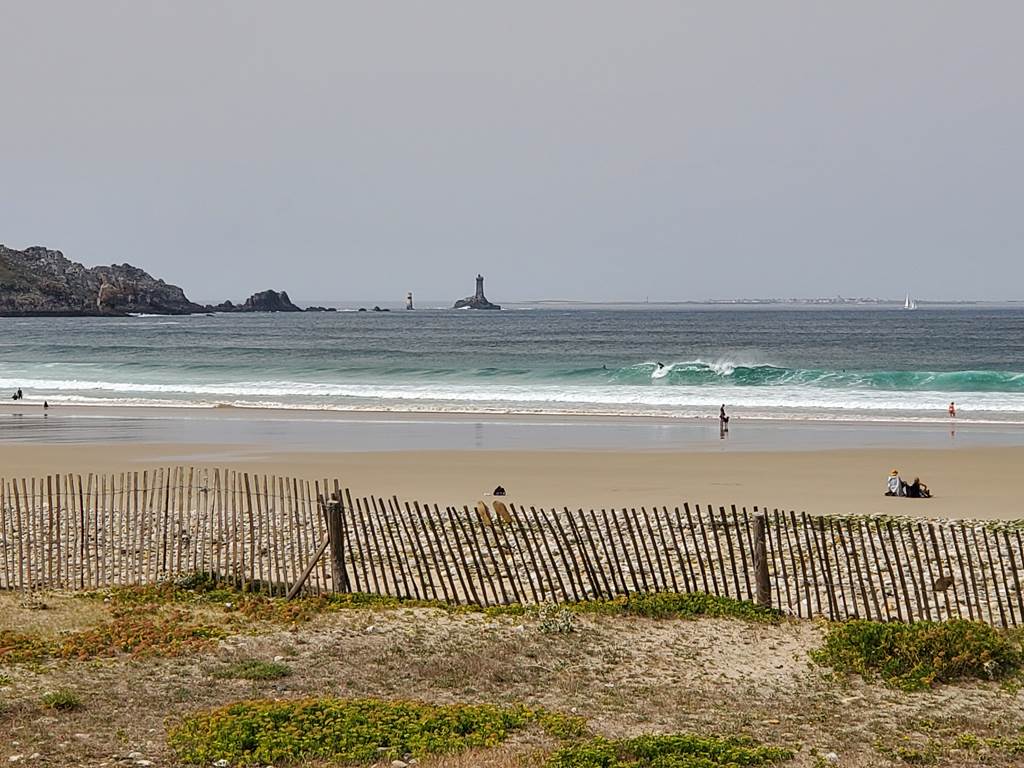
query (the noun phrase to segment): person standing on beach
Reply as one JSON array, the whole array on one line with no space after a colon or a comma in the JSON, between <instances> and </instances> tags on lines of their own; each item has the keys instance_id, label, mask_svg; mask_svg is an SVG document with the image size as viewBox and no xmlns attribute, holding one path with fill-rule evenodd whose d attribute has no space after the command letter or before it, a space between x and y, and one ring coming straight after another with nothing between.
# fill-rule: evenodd
<instances>
[{"instance_id":1,"label":"person standing on beach","mask_svg":"<svg viewBox=\"0 0 1024 768\"><path fill-rule=\"evenodd\" d=\"M956 418L956 411L955 402L951 401L948 407L948 415L952 418Z\"/></svg>"}]
</instances>

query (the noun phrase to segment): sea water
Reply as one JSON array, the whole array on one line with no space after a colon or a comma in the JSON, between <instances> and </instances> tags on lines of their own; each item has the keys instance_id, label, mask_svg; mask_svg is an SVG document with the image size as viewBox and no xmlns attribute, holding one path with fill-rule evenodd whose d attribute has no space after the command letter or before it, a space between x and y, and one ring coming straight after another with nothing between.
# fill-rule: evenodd
<instances>
[{"instance_id":1,"label":"sea water","mask_svg":"<svg viewBox=\"0 0 1024 768\"><path fill-rule=\"evenodd\" d=\"M25 318L0 320L0 392L22 388L29 403L157 406L298 408L363 411L644 415L672 418L716 417L721 405L742 418L865 421L944 421L949 401L956 401L959 421L1024 423L1024 310L1018 308L870 309L688 307L639 309L535 309L492 312L440 310L108 318Z\"/></svg>"}]
</instances>

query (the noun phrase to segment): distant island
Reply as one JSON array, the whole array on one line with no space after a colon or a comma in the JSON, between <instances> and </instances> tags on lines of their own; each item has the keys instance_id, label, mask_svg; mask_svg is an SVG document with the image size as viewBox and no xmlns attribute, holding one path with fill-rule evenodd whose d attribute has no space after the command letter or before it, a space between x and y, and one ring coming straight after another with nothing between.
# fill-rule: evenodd
<instances>
[{"instance_id":1,"label":"distant island","mask_svg":"<svg viewBox=\"0 0 1024 768\"><path fill-rule=\"evenodd\" d=\"M501 306L493 303L487 300L484 294L484 280L483 276L478 274L476 281L476 291L473 296L464 298L456 301L454 305L454 309L461 309L466 308L471 309L500 310Z\"/></svg>"},{"instance_id":2,"label":"distant island","mask_svg":"<svg viewBox=\"0 0 1024 768\"><path fill-rule=\"evenodd\" d=\"M156 278L139 268L126 264L87 268L68 259L59 251L37 246L20 251L0 245L0 316L123 316L135 314L181 315L220 312L303 312L290 299L287 292L270 290L257 292L240 304L228 301L215 305L201 305L189 300L181 288ZM323 307L312 307L309 311L334 311Z\"/></svg>"}]
</instances>

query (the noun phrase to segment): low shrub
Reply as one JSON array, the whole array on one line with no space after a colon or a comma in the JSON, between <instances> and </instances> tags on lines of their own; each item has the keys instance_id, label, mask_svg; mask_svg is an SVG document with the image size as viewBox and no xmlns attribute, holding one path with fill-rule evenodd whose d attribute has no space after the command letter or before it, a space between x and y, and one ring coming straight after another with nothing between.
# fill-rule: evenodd
<instances>
[{"instance_id":1,"label":"low shrub","mask_svg":"<svg viewBox=\"0 0 1024 768\"><path fill-rule=\"evenodd\" d=\"M51 643L41 638L9 630L0 630L0 664L16 663L36 661L49 655L52 645Z\"/></svg>"},{"instance_id":2,"label":"low shrub","mask_svg":"<svg viewBox=\"0 0 1024 768\"><path fill-rule=\"evenodd\" d=\"M538 607L537 611L539 622L539 630L546 634L569 634L577 631L573 612L568 608L552 604L546 604Z\"/></svg>"},{"instance_id":3,"label":"low shrub","mask_svg":"<svg viewBox=\"0 0 1024 768\"><path fill-rule=\"evenodd\" d=\"M226 759L233 765L327 761L365 764L402 758L407 754L421 756L497 746L512 733L539 721L541 714L522 707L506 708L484 705L434 705L412 702L387 702L379 700L308 699L289 701L246 701L190 716L169 731L168 741L182 762L204 764Z\"/></svg>"},{"instance_id":4,"label":"low shrub","mask_svg":"<svg viewBox=\"0 0 1024 768\"><path fill-rule=\"evenodd\" d=\"M284 664L253 659L247 659L227 665L213 671L212 676L216 678L227 679L241 679L257 681L279 679L291 675L291 668Z\"/></svg>"},{"instance_id":5,"label":"low shrub","mask_svg":"<svg viewBox=\"0 0 1024 768\"><path fill-rule=\"evenodd\" d=\"M78 696L73 691L63 688L56 691L47 693L42 696L42 702L47 708L60 711L69 711L81 708L81 702Z\"/></svg>"},{"instance_id":6,"label":"low shrub","mask_svg":"<svg viewBox=\"0 0 1024 768\"><path fill-rule=\"evenodd\" d=\"M631 739L611 740L600 738L564 747L555 752L547 762L547 768L736 768L740 766L760 766L777 764L792 759L793 751L782 748L761 746L745 738L721 738L688 734L643 736Z\"/></svg>"},{"instance_id":7,"label":"low shrub","mask_svg":"<svg viewBox=\"0 0 1024 768\"><path fill-rule=\"evenodd\" d=\"M1017 672L1024 662L1019 646L1008 635L986 624L956 619L942 622L922 622L910 624L855 620L832 625L822 648L812 652L812 658L820 664L830 666L838 672L856 673L868 679L878 675L890 685L906 690L916 690L959 679L1001 679Z\"/></svg>"},{"instance_id":8,"label":"low shrub","mask_svg":"<svg viewBox=\"0 0 1024 768\"><path fill-rule=\"evenodd\" d=\"M117 613L112 621L53 640L7 631L0 631L0 663L14 663L40 661L47 658L58 658L83 660L126 653L136 657L157 656L175 656L211 647L215 640L226 634L221 628L195 623L186 612L178 611L162 614L146 611L127 610Z\"/></svg>"},{"instance_id":9,"label":"low shrub","mask_svg":"<svg viewBox=\"0 0 1024 768\"><path fill-rule=\"evenodd\" d=\"M780 621L783 615L780 611L749 602L697 592L687 593L660 592L656 593L638 593L614 599L576 603L571 607L579 613L594 613L632 615L666 619L671 618L720 617L737 618L750 621L774 623Z\"/></svg>"},{"instance_id":10,"label":"low shrub","mask_svg":"<svg viewBox=\"0 0 1024 768\"><path fill-rule=\"evenodd\" d=\"M85 659L127 653L137 657L160 656L176 656L212 647L217 639L227 634L221 628L195 623L187 612L177 611L161 614L141 611L123 613L110 622L72 634L56 642L50 654L70 659Z\"/></svg>"}]
</instances>

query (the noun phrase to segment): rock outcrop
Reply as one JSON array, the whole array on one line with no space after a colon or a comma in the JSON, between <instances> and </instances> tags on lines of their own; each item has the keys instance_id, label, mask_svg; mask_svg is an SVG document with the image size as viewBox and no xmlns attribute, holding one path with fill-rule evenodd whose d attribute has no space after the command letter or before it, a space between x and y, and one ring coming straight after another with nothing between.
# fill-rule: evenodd
<instances>
[{"instance_id":1,"label":"rock outcrop","mask_svg":"<svg viewBox=\"0 0 1024 768\"><path fill-rule=\"evenodd\" d=\"M126 264L87 268L64 257L61 252L40 247L31 247L21 251L0 245L0 315L7 316L116 316L136 313L149 314L187 314L203 311L202 307L188 300L182 289L153 277L142 269Z\"/></svg>"},{"instance_id":2,"label":"rock outcrop","mask_svg":"<svg viewBox=\"0 0 1024 768\"><path fill-rule=\"evenodd\" d=\"M221 312L302 312L301 308L292 303L287 293L283 291L265 290L252 295L242 304L238 305L230 301L226 301L218 305L208 307L208 311Z\"/></svg>"},{"instance_id":3,"label":"rock outcrop","mask_svg":"<svg viewBox=\"0 0 1024 768\"><path fill-rule=\"evenodd\" d=\"M485 298L483 285L484 279L479 273L476 279L476 291L474 296L461 299L455 302L454 309L460 309L464 308L475 309L500 310L501 306L490 302Z\"/></svg>"}]
</instances>

